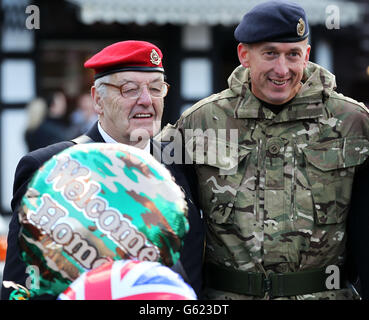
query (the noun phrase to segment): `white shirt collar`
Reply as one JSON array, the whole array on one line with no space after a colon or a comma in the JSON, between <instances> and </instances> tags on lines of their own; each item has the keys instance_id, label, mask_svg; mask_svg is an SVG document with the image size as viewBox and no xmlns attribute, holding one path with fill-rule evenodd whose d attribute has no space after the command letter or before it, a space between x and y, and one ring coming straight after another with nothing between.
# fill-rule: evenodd
<instances>
[{"instance_id":1,"label":"white shirt collar","mask_svg":"<svg viewBox=\"0 0 369 320\"><path fill-rule=\"evenodd\" d=\"M98 130L102 137L106 143L119 143L111 137L111 136L106 133L102 127L101 126L99 121L98 124ZM150 143L147 143L144 149L143 150L149 153L150 153Z\"/></svg>"},{"instance_id":2,"label":"white shirt collar","mask_svg":"<svg viewBox=\"0 0 369 320\"><path fill-rule=\"evenodd\" d=\"M105 132L103 128L101 126L99 121L98 124L98 128L99 132L106 143L117 143L117 141L115 140Z\"/></svg>"},{"instance_id":3,"label":"white shirt collar","mask_svg":"<svg viewBox=\"0 0 369 320\"><path fill-rule=\"evenodd\" d=\"M150 153L150 143L148 142L143 150L149 153Z\"/></svg>"}]
</instances>

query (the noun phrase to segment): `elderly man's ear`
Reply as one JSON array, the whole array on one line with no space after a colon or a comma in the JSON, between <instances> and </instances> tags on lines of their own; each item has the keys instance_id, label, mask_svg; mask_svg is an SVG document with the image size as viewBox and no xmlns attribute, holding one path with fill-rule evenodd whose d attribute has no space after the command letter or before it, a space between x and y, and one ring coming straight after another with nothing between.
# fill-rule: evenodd
<instances>
[{"instance_id":1,"label":"elderly man's ear","mask_svg":"<svg viewBox=\"0 0 369 320\"><path fill-rule=\"evenodd\" d=\"M100 115L101 114L103 113L102 102L101 96L99 95L98 91L97 91L95 86L92 86L91 89L91 96L94 102L94 109L96 113Z\"/></svg>"}]
</instances>

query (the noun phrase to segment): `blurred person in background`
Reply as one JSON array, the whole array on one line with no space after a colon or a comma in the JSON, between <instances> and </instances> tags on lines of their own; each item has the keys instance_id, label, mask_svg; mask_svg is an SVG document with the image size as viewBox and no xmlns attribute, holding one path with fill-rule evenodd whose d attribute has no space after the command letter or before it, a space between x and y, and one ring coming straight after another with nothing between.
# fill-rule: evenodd
<instances>
[{"instance_id":1,"label":"blurred person in background","mask_svg":"<svg viewBox=\"0 0 369 320\"><path fill-rule=\"evenodd\" d=\"M37 98L30 103L27 107L28 115L28 124L25 133L25 140L29 151L32 151L42 147L62 141L74 138L79 134L75 128L70 125L67 114L67 98L61 90L48 94L43 98Z\"/></svg>"},{"instance_id":2,"label":"blurred person in background","mask_svg":"<svg viewBox=\"0 0 369 320\"><path fill-rule=\"evenodd\" d=\"M40 147L40 143L36 137L36 132L37 130L45 119L47 114L47 105L45 99L41 98L42 97L37 97L30 102L26 107L27 115L27 125L26 129L24 133L24 138L28 147L28 151L32 151Z\"/></svg>"},{"instance_id":3,"label":"blurred person in background","mask_svg":"<svg viewBox=\"0 0 369 320\"><path fill-rule=\"evenodd\" d=\"M93 124L98 120L98 116L94 109L94 104L90 93L82 93L77 99L76 105L76 109L72 113L70 117L72 126L78 133L79 136L84 133L91 128Z\"/></svg>"}]
</instances>

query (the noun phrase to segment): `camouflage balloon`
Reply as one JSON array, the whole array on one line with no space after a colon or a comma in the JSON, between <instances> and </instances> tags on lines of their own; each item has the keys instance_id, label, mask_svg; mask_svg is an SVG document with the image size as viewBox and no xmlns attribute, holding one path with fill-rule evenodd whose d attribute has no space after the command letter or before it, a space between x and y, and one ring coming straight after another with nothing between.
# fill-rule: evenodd
<instances>
[{"instance_id":1,"label":"camouflage balloon","mask_svg":"<svg viewBox=\"0 0 369 320\"><path fill-rule=\"evenodd\" d=\"M149 154L139 149L121 144L94 143L76 145L61 152L45 163L35 174L21 203L19 218L22 227L19 239L23 259L28 266L37 266L38 270L32 280L31 294L47 294L57 295L66 289L70 283L82 273L113 260L130 259L146 261L157 261L169 266L173 265L179 258L183 238L189 228L186 216L187 208L183 193L167 170Z\"/></svg>"}]
</instances>

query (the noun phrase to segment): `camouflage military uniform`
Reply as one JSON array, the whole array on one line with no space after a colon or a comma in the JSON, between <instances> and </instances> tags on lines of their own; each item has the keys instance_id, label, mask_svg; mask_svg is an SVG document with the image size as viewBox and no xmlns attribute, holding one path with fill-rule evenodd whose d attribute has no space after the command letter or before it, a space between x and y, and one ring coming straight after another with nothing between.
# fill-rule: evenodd
<instances>
[{"instance_id":1,"label":"camouflage military uniform","mask_svg":"<svg viewBox=\"0 0 369 320\"><path fill-rule=\"evenodd\" d=\"M295 98L276 115L267 108L249 90L249 70L239 65L228 79L230 88L200 101L182 115L175 126L184 134L185 129L232 129L238 129L238 154L236 159L229 160L228 164L236 165L236 171L231 174L222 174L222 154L217 154L219 159L214 163L207 163L212 150L208 149L202 162L197 160L197 154L192 155L198 177L200 201L208 226L205 261L243 271L269 272L294 272L332 265L342 265L345 258L346 233L345 229L353 178L356 168L364 162L369 153L369 118L367 109L364 105L335 92L335 77L326 70L310 62L304 72L303 85ZM351 289L341 289L302 295L283 297L289 299L354 299ZM206 297L212 299L252 299L256 297L206 288ZM194 145L186 140L186 148L189 153ZM229 145L233 142L227 139L218 142ZM169 128L162 131L164 141ZM205 139L205 144L212 145L209 139ZM269 298L268 293L263 298Z\"/></svg>"}]
</instances>

